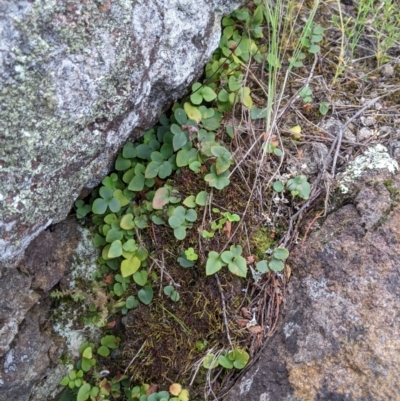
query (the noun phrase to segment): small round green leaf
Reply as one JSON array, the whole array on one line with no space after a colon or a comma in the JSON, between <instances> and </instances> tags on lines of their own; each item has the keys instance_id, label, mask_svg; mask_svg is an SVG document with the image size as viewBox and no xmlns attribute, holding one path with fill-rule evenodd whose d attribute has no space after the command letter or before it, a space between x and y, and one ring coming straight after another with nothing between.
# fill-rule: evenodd
<instances>
[{"instance_id":1,"label":"small round green leaf","mask_svg":"<svg viewBox=\"0 0 400 401\"><path fill-rule=\"evenodd\" d=\"M116 240L114 241L113 241L108 252L108 258L114 258L118 257L122 255L122 243L120 240Z\"/></svg>"},{"instance_id":2,"label":"small round green leaf","mask_svg":"<svg viewBox=\"0 0 400 401\"><path fill-rule=\"evenodd\" d=\"M173 291L174 291L174 287L169 285L169 286L164 287L163 291L165 295L170 296Z\"/></svg>"},{"instance_id":3,"label":"small round green leaf","mask_svg":"<svg viewBox=\"0 0 400 401\"><path fill-rule=\"evenodd\" d=\"M208 255L208 258L206 264L206 275L211 275L216 273L222 268L223 264L218 253L214 251L210 251Z\"/></svg>"},{"instance_id":4,"label":"small round green leaf","mask_svg":"<svg viewBox=\"0 0 400 401\"><path fill-rule=\"evenodd\" d=\"M186 228L184 226L180 226L180 227L174 229L174 234L175 238L179 240L183 240L186 236Z\"/></svg>"},{"instance_id":5,"label":"small round green leaf","mask_svg":"<svg viewBox=\"0 0 400 401\"><path fill-rule=\"evenodd\" d=\"M204 368L208 369L212 369L218 366L218 360L215 355L216 354L209 353L204 359L202 364Z\"/></svg>"},{"instance_id":6,"label":"small round green leaf","mask_svg":"<svg viewBox=\"0 0 400 401\"><path fill-rule=\"evenodd\" d=\"M279 193L282 192L284 188L284 184L280 181L275 181L273 185L274 192L275 191Z\"/></svg>"},{"instance_id":7,"label":"small round green leaf","mask_svg":"<svg viewBox=\"0 0 400 401\"><path fill-rule=\"evenodd\" d=\"M182 220L176 216L172 215L174 216L169 217L168 222L171 228L175 229L179 227L183 224Z\"/></svg>"},{"instance_id":8,"label":"small round green leaf","mask_svg":"<svg viewBox=\"0 0 400 401\"><path fill-rule=\"evenodd\" d=\"M190 208L192 208L196 207L195 196L193 195L191 195L187 197L183 202L184 205Z\"/></svg>"},{"instance_id":9,"label":"small round green leaf","mask_svg":"<svg viewBox=\"0 0 400 401\"><path fill-rule=\"evenodd\" d=\"M109 348L105 346L100 346L97 351L98 354L104 357L105 357L109 356L110 352Z\"/></svg>"},{"instance_id":10,"label":"small round green leaf","mask_svg":"<svg viewBox=\"0 0 400 401\"><path fill-rule=\"evenodd\" d=\"M174 114L175 118L180 125L185 125L187 122L187 116L184 110L180 108L177 108L174 112Z\"/></svg>"},{"instance_id":11,"label":"small round green leaf","mask_svg":"<svg viewBox=\"0 0 400 401\"><path fill-rule=\"evenodd\" d=\"M256 269L261 273L267 273L269 271L268 264L266 260L260 260L256 265Z\"/></svg>"},{"instance_id":12,"label":"small round green leaf","mask_svg":"<svg viewBox=\"0 0 400 401\"><path fill-rule=\"evenodd\" d=\"M107 335L101 338L101 344L111 349L117 349L119 345L120 340L119 338L114 336L115 335Z\"/></svg>"},{"instance_id":13,"label":"small round green leaf","mask_svg":"<svg viewBox=\"0 0 400 401\"><path fill-rule=\"evenodd\" d=\"M224 355L220 355L218 358L218 363L222 366L227 369L232 369L233 367L234 366L232 361L225 356Z\"/></svg>"},{"instance_id":14,"label":"small round green leaf","mask_svg":"<svg viewBox=\"0 0 400 401\"><path fill-rule=\"evenodd\" d=\"M131 295L126 300L126 301L125 305L127 309L131 309L136 308L138 304L138 300L135 297Z\"/></svg>"},{"instance_id":15,"label":"small round green leaf","mask_svg":"<svg viewBox=\"0 0 400 401\"><path fill-rule=\"evenodd\" d=\"M95 200L92 206L92 211L94 214L98 214L100 215L105 213L107 209L108 205L107 201L101 198L99 198Z\"/></svg>"},{"instance_id":16,"label":"small round green leaf","mask_svg":"<svg viewBox=\"0 0 400 401\"><path fill-rule=\"evenodd\" d=\"M142 270L143 271L139 271L134 274L133 277L134 280L138 285L143 286L147 283L148 278L148 274L146 271Z\"/></svg>"},{"instance_id":17,"label":"small round green leaf","mask_svg":"<svg viewBox=\"0 0 400 401\"><path fill-rule=\"evenodd\" d=\"M278 272L283 270L284 268L284 263L280 260L273 258L269 263L269 269L275 272Z\"/></svg>"},{"instance_id":18,"label":"small round green leaf","mask_svg":"<svg viewBox=\"0 0 400 401\"><path fill-rule=\"evenodd\" d=\"M85 401L89 399L90 395L91 385L88 383L84 383L79 389L76 401Z\"/></svg>"},{"instance_id":19,"label":"small round green leaf","mask_svg":"<svg viewBox=\"0 0 400 401\"><path fill-rule=\"evenodd\" d=\"M126 259L121 262L121 273L123 277L127 277L134 274L139 268L140 266L140 260L135 256L131 257L133 258Z\"/></svg>"},{"instance_id":20,"label":"small round green leaf","mask_svg":"<svg viewBox=\"0 0 400 401\"><path fill-rule=\"evenodd\" d=\"M281 247L280 248L276 248L273 253L274 258L281 260L283 260L287 259L289 255L289 251L285 248Z\"/></svg>"},{"instance_id":21,"label":"small round green leaf","mask_svg":"<svg viewBox=\"0 0 400 401\"><path fill-rule=\"evenodd\" d=\"M138 295L139 299L143 304L148 305L150 304L153 298L154 292L153 294L153 290L150 286L146 286L139 290Z\"/></svg>"}]
</instances>

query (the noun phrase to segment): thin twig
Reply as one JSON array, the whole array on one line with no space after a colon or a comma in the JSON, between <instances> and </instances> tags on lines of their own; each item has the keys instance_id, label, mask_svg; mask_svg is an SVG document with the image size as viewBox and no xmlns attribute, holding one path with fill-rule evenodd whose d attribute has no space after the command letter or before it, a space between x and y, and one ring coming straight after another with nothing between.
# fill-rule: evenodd
<instances>
[{"instance_id":1,"label":"thin twig","mask_svg":"<svg viewBox=\"0 0 400 401\"><path fill-rule=\"evenodd\" d=\"M227 317L226 314L226 306L225 299L220 281L218 275L219 274L215 274L216 279L219 289L221 297L223 312L223 318L226 331L227 338L231 347L233 347L230 335Z\"/></svg>"},{"instance_id":2,"label":"thin twig","mask_svg":"<svg viewBox=\"0 0 400 401\"><path fill-rule=\"evenodd\" d=\"M141 347L132 359L126 368L124 372L125 376L129 368L133 363L143 349L147 341L148 340L145 340Z\"/></svg>"}]
</instances>

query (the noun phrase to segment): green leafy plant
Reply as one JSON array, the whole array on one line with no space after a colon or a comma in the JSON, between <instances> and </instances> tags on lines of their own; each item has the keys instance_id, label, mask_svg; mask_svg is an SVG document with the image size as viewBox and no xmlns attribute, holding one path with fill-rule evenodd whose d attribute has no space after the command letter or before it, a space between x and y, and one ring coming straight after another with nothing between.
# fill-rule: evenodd
<instances>
[{"instance_id":1,"label":"green leafy plant","mask_svg":"<svg viewBox=\"0 0 400 401\"><path fill-rule=\"evenodd\" d=\"M312 96L312 90L309 86L305 86L300 90L299 95L305 103L311 103L313 99Z\"/></svg>"},{"instance_id":2,"label":"green leafy plant","mask_svg":"<svg viewBox=\"0 0 400 401\"><path fill-rule=\"evenodd\" d=\"M193 209L187 209L181 205L176 207L172 207L169 212L169 216L168 223L173 230L174 230L174 234L175 238L179 240L183 240L186 236L186 229L192 225L190 224L197 220L197 212Z\"/></svg>"},{"instance_id":3,"label":"green leafy plant","mask_svg":"<svg viewBox=\"0 0 400 401\"><path fill-rule=\"evenodd\" d=\"M180 296L173 286L169 285L169 286L164 287L163 291L165 295L167 295L172 301L177 302L180 300Z\"/></svg>"},{"instance_id":4,"label":"green leafy plant","mask_svg":"<svg viewBox=\"0 0 400 401\"><path fill-rule=\"evenodd\" d=\"M196 83L192 85L192 93L190 97L191 102L196 105L200 105L203 101L203 100L207 102L212 102L217 96L213 89L210 87L202 84L198 82L196 82Z\"/></svg>"},{"instance_id":5,"label":"green leafy plant","mask_svg":"<svg viewBox=\"0 0 400 401\"><path fill-rule=\"evenodd\" d=\"M247 266L246 261L242 255L242 247L238 245L232 245L229 251L225 251L220 254L214 251L209 252L206 264L206 274L211 275L217 273L222 267L227 266L230 271L234 274L240 277L246 277L247 271Z\"/></svg>"},{"instance_id":6,"label":"green leafy plant","mask_svg":"<svg viewBox=\"0 0 400 401\"><path fill-rule=\"evenodd\" d=\"M292 192L291 193L294 198L294 196L298 196L301 198L306 200L309 199L311 191L311 187L308 181L307 182L307 177L303 175L299 175L287 181L287 189Z\"/></svg>"},{"instance_id":7,"label":"green leafy plant","mask_svg":"<svg viewBox=\"0 0 400 401\"><path fill-rule=\"evenodd\" d=\"M82 219L83 218L92 211L92 209L90 205L85 204L83 200L79 200L75 202L76 211L76 215L78 219Z\"/></svg>"},{"instance_id":8,"label":"green leafy plant","mask_svg":"<svg viewBox=\"0 0 400 401\"><path fill-rule=\"evenodd\" d=\"M307 180L307 177L303 175L299 175L289 180L286 184L286 188L290 191L293 197L298 196L301 198L306 200L309 199L311 191L311 186ZM279 193L284 191L285 187L284 182L278 180L273 183L273 187L274 191Z\"/></svg>"},{"instance_id":9,"label":"green leafy plant","mask_svg":"<svg viewBox=\"0 0 400 401\"><path fill-rule=\"evenodd\" d=\"M217 357L214 353L209 353L203 360L202 366L208 370L213 369L219 366L229 370L233 368L239 369L243 369L247 364L249 360L249 354L245 350L241 349L235 349L229 352L223 353Z\"/></svg>"},{"instance_id":10,"label":"green leafy plant","mask_svg":"<svg viewBox=\"0 0 400 401\"><path fill-rule=\"evenodd\" d=\"M94 343L86 342L80 346L81 359L76 363L76 368L71 370L61 381L60 384L67 387L71 390L73 390L76 397L76 401L85 401L89 399L102 400L106 401L106 396L109 395L109 391L104 391L104 381L98 380L95 384L89 383L85 377L85 374L96 369L97 362L94 356L94 354L96 347ZM109 357L110 351L118 348L120 342L119 338L112 335L107 335L102 337L100 341L101 345L97 349L97 354L103 357ZM94 374L93 377L99 377L98 374Z\"/></svg>"},{"instance_id":11,"label":"green leafy plant","mask_svg":"<svg viewBox=\"0 0 400 401\"><path fill-rule=\"evenodd\" d=\"M279 272L283 270L285 266L284 261L288 258L289 254L288 249L281 247L274 249L271 257L267 260L263 260L259 261L256 265L256 269L261 273L266 273L270 271Z\"/></svg>"},{"instance_id":12,"label":"green leafy plant","mask_svg":"<svg viewBox=\"0 0 400 401\"><path fill-rule=\"evenodd\" d=\"M189 401L189 392L187 389L183 389L179 383L172 383L169 388L169 391L161 390L163 391L149 393L150 389L150 385L146 384L139 386L133 387L129 394L132 400L149 401Z\"/></svg>"},{"instance_id":13,"label":"green leafy plant","mask_svg":"<svg viewBox=\"0 0 400 401\"><path fill-rule=\"evenodd\" d=\"M225 226L226 222L239 222L241 217L237 214L232 214L229 212L221 212L220 209L216 208L212 208L212 212L218 214L219 216L217 219L212 221L211 226L211 231L203 230L202 231L202 237L205 238L213 238L215 234L216 231L221 230Z\"/></svg>"},{"instance_id":14,"label":"green leafy plant","mask_svg":"<svg viewBox=\"0 0 400 401\"><path fill-rule=\"evenodd\" d=\"M214 163L211 167L211 172L205 176L205 180L209 185L211 187L221 190L230 184L229 173L229 171L226 171L220 174L217 173L215 164Z\"/></svg>"}]
</instances>

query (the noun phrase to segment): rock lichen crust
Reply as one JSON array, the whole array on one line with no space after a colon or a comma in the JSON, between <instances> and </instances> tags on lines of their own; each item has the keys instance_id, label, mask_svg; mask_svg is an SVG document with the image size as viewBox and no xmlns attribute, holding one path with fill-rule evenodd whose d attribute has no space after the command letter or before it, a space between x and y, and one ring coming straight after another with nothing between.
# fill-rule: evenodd
<instances>
[{"instance_id":1,"label":"rock lichen crust","mask_svg":"<svg viewBox=\"0 0 400 401\"><path fill-rule=\"evenodd\" d=\"M78 0L16 1L7 0L0 3L0 265L12 266L34 237L50 224L63 220L84 186L92 189L107 172L118 150L127 139L138 137L151 126L166 107L181 96L191 83L201 74L204 65L220 41L220 17L233 10L241 2L237 0L99 0L84 2Z\"/></svg>"}]
</instances>

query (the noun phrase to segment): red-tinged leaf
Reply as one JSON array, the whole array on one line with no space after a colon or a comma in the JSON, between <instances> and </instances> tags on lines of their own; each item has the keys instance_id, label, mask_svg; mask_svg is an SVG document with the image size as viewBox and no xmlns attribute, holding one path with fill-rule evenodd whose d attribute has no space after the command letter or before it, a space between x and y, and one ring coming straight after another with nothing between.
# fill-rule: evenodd
<instances>
[{"instance_id":1,"label":"red-tinged leaf","mask_svg":"<svg viewBox=\"0 0 400 401\"><path fill-rule=\"evenodd\" d=\"M115 327L116 323L116 321L110 321L112 322L108 322L106 326L109 328L111 328Z\"/></svg>"},{"instance_id":2,"label":"red-tinged leaf","mask_svg":"<svg viewBox=\"0 0 400 401\"><path fill-rule=\"evenodd\" d=\"M163 187L159 188L158 188L153 199L153 208L157 210L162 210L165 205L169 203L169 192L167 188Z\"/></svg>"},{"instance_id":3,"label":"red-tinged leaf","mask_svg":"<svg viewBox=\"0 0 400 401\"><path fill-rule=\"evenodd\" d=\"M107 275L104 280L104 283L107 284L112 284L113 280L113 275L109 274L111 275Z\"/></svg>"},{"instance_id":4,"label":"red-tinged leaf","mask_svg":"<svg viewBox=\"0 0 400 401\"><path fill-rule=\"evenodd\" d=\"M108 394L110 392L112 387L111 385L105 377L100 383L99 386L107 390Z\"/></svg>"},{"instance_id":5,"label":"red-tinged leaf","mask_svg":"<svg viewBox=\"0 0 400 401\"><path fill-rule=\"evenodd\" d=\"M238 319L237 322L240 327L246 327L247 325L250 321L251 320L245 319Z\"/></svg>"},{"instance_id":6,"label":"red-tinged leaf","mask_svg":"<svg viewBox=\"0 0 400 401\"><path fill-rule=\"evenodd\" d=\"M146 394L147 396L156 392L157 392L158 388L158 385L153 383L151 383L150 386L146 392Z\"/></svg>"}]
</instances>

